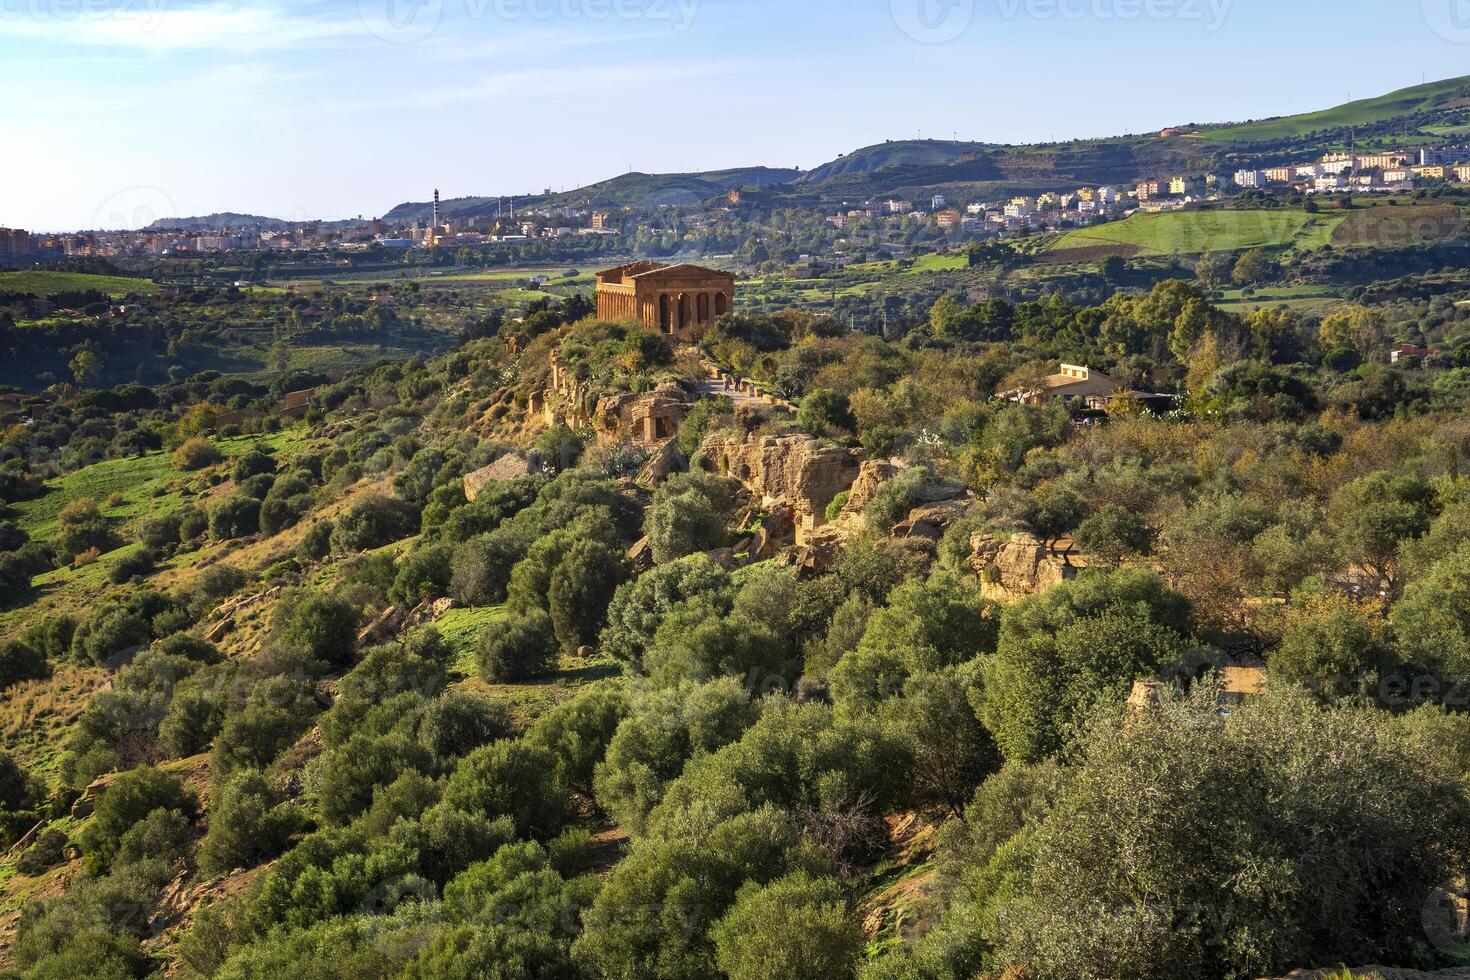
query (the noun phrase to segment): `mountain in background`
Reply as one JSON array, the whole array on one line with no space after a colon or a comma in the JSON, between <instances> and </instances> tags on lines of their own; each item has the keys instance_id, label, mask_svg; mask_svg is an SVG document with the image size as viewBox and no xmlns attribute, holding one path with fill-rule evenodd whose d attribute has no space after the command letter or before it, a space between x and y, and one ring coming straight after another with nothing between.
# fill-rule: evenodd
<instances>
[{"instance_id":1,"label":"mountain in background","mask_svg":"<svg viewBox=\"0 0 1470 980\"><path fill-rule=\"evenodd\" d=\"M285 220L262 216L227 212L194 217L158 219L147 226L147 230L162 231L201 232L228 230L280 231L288 230L293 224Z\"/></svg>"},{"instance_id":2,"label":"mountain in background","mask_svg":"<svg viewBox=\"0 0 1470 980\"><path fill-rule=\"evenodd\" d=\"M1235 123L1191 124L1155 133L1022 146L939 140L898 140L862 147L808 171L760 166L694 173L656 174L631 172L571 191L514 197L517 212L548 206L621 207L698 206L738 188L765 190L767 201L778 206L823 206L895 196L926 204L930 194L942 193L959 200L1066 189L1082 185L1129 184L1142 178L1230 171L1264 164L1301 162L1355 144L1360 150L1400 148L1470 139L1470 76L1429 83L1315 112ZM149 227L195 231L225 228L279 230L301 224L256 216L221 214L156 222ZM508 197L461 197L440 202L441 216L458 219L497 216ZM430 219L431 201L401 203L383 216L390 225Z\"/></svg>"}]
</instances>

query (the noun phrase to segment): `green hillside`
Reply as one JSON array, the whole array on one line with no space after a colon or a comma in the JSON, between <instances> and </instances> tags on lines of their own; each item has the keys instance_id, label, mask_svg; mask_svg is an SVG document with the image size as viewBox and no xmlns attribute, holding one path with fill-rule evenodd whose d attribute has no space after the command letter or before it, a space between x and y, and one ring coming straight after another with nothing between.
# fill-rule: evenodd
<instances>
[{"instance_id":1,"label":"green hillside","mask_svg":"<svg viewBox=\"0 0 1470 980\"><path fill-rule=\"evenodd\" d=\"M1200 130L1200 136L1215 142L1251 142L1289 138L1320 130L1375 124L1403 116L1445 107L1459 100L1470 100L1470 75L1411 87L1374 98L1361 100L1315 112Z\"/></svg>"},{"instance_id":2,"label":"green hillside","mask_svg":"<svg viewBox=\"0 0 1470 980\"><path fill-rule=\"evenodd\" d=\"M1313 247L1329 243L1333 231L1343 220L1343 215L1312 215L1296 208L1252 211L1204 211L1139 214L1122 221L1075 230L1060 236L1050 250L1053 254L1075 250L1103 250L1107 246L1116 246L1118 254L1133 255L1198 254L1207 251L1234 251L1246 248L1280 246Z\"/></svg>"},{"instance_id":3,"label":"green hillside","mask_svg":"<svg viewBox=\"0 0 1470 980\"><path fill-rule=\"evenodd\" d=\"M855 174L870 174L880 170L899 168L928 168L948 165L961 158L970 156L993 148L987 144L936 140L900 140L864 147L839 157L810 171L803 176L801 183L820 184L833 178Z\"/></svg>"},{"instance_id":4,"label":"green hillside","mask_svg":"<svg viewBox=\"0 0 1470 980\"><path fill-rule=\"evenodd\" d=\"M119 296L134 292L151 293L158 291L158 285L147 279L53 271L34 271L0 272L0 293L10 292L46 296L62 292L96 290L114 296Z\"/></svg>"},{"instance_id":5,"label":"green hillside","mask_svg":"<svg viewBox=\"0 0 1470 980\"><path fill-rule=\"evenodd\" d=\"M763 167L746 167L717 171L677 174L662 174L628 173L560 195L554 201L568 203L594 197L616 205L639 207L696 204L739 187L767 187L792 181L800 175L797 170Z\"/></svg>"}]
</instances>

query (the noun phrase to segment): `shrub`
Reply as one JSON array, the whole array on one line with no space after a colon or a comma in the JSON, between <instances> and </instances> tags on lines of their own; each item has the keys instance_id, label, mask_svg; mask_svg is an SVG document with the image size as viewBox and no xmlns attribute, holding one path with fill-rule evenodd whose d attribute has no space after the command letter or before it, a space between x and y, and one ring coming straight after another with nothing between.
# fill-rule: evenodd
<instances>
[{"instance_id":1,"label":"shrub","mask_svg":"<svg viewBox=\"0 0 1470 980\"><path fill-rule=\"evenodd\" d=\"M111 564L108 570L108 579L112 584L120 585L130 581L136 577L145 577L155 569L154 555L145 547L134 549L122 555Z\"/></svg>"},{"instance_id":2,"label":"shrub","mask_svg":"<svg viewBox=\"0 0 1470 980\"><path fill-rule=\"evenodd\" d=\"M348 554L378 548L414 534L418 529L418 510L414 505L398 499L379 494L366 497L360 500L338 519L331 533L332 550L339 554Z\"/></svg>"},{"instance_id":3,"label":"shrub","mask_svg":"<svg viewBox=\"0 0 1470 980\"><path fill-rule=\"evenodd\" d=\"M289 837L302 823L299 811L292 805L277 805L277 799L259 770L243 769L232 774L216 792L209 814L209 828L199 853L199 870L210 875L222 874L237 868L252 867L279 854L286 847Z\"/></svg>"},{"instance_id":4,"label":"shrub","mask_svg":"<svg viewBox=\"0 0 1470 980\"><path fill-rule=\"evenodd\" d=\"M185 471L196 471L212 465L220 461L222 457L218 449L207 439L201 436L196 436L185 441L174 450L171 459L175 468Z\"/></svg>"},{"instance_id":5,"label":"shrub","mask_svg":"<svg viewBox=\"0 0 1470 980\"><path fill-rule=\"evenodd\" d=\"M58 515L57 547L62 556L73 560L78 556L89 551L101 553L113 550L118 545L118 539L107 520L102 515L95 500L84 497L71 501L62 508Z\"/></svg>"},{"instance_id":6,"label":"shrub","mask_svg":"<svg viewBox=\"0 0 1470 980\"><path fill-rule=\"evenodd\" d=\"M430 702L419 721L418 740L438 761L460 757L481 746L510 736L516 730L509 704L461 691L449 691Z\"/></svg>"},{"instance_id":7,"label":"shrub","mask_svg":"<svg viewBox=\"0 0 1470 980\"><path fill-rule=\"evenodd\" d=\"M670 480L655 493L653 502L646 514L643 529L648 538L654 558L660 564L675 560L697 552L707 551L722 546L727 540L727 525L732 498L725 482L704 477L690 476Z\"/></svg>"},{"instance_id":8,"label":"shrub","mask_svg":"<svg viewBox=\"0 0 1470 980\"><path fill-rule=\"evenodd\" d=\"M831 878L814 878L802 871L764 886L751 882L738 892L732 908L712 929L718 967L729 980L763 980L770 977L801 977L810 980L844 980L852 976L865 939L859 924L849 915L841 886Z\"/></svg>"},{"instance_id":9,"label":"shrub","mask_svg":"<svg viewBox=\"0 0 1470 980\"><path fill-rule=\"evenodd\" d=\"M275 474L277 467L275 457L267 450L255 446L235 459L231 471L232 479L238 483L259 475Z\"/></svg>"},{"instance_id":10,"label":"shrub","mask_svg":"<svg viewBox=\"0 0 1470 980\"><path fill-rule=\"evenodd\" d=\"M534 609L491 627L482 637L478 654L481 674L487 680L497 683L516 683L555 672L557 662L558 646L550 615L539 609Z\"/></svg>"},{"instance_id":11,"label":"shrub","mask_svg":"<svg viewBox=\"0 0 1470 980\"><path fill-rule=\"evenodd\" d=\"M472 538L456 547L451 560L450 594L458 601L469 606L488 606L503 603L506 599L512 568L526 556L526 544L524 536L507 527Z\"/></svg>"},{"instance_id":12,"label":"shrub","mask_svg":"<svg viewBox=\"0 0 1470 980\"><path fill-rule=\"evenodd\" d=\"M471 813L482 813L490 817L508 816L513 820L517 833L539 840L549 840L559 833L570 816L569 799L553 753L520 741L502 741L475 750L462 760L451 775L445 788L444 803Z\"/></svg>"},{"instance_id":13,"label":"shrub","mask_svg":"<svg viewBox=\"0 0 1470 980\"><path fill-rule=\"evenodd\" d=\"M51 667L44 652L25 639L0 642L0 691L23 681L48 678L51 674Z\"/></svg>"},{"instance_id":14,"label":"shrub","mask_svg":"<svg viewBox=\"0 0 1470 980\"><path fill-rule=\"evenodd\" d=\"M160 808L154 810L124 833L119 840L114 862L117 867L142 861L159 859L172 863L184 857L194 834L193 822L178 810Z\"/></svg>"},{"instance_id":15,"label":"shrub","mask_svg":"<svg viewBox=\"0 0 1470 980\"><path fill-rule=\"evenodd\" d=\"M140 540L146 547L157 551L161 551L179 544L183 515L178 513L171 513L147 521L142 526L140 533Z\"/></svg>"},{"instance_id":16,"label":"shrub","mask_svg":"<svg viewBox=\"0 0 1470 980\"><path fill-rule=\"evenodd\" d=\"M330 520L324 519L314 523L306 532L297 548L298 555L305 559L315 561L325 558L331 551L331 537L334 527Z\"/></svg>"},{"instance_id":17,"label":"shrub","mask_svg":"<svg viewBox=\"0 0 1470 980\"><path fill-rule=\"evenodd\" d=\"M360 619L359 609L345 600L323 592L304 592L290 596L275 607L272 620L272 635L282 646L301 655L310 657L332 668L345 666L352 661Z\"/></svg>"},{"instance_id":18,"label":"shrub","mask_svg":"<svg viewBox=\"0 0 1470 980\"><path fill-rule=\"evenodd\" d=\"M198 538L208 530L208 517L202 509L196 507L186 511L180 516L179 529L179 541L186 544Z\"/></svg>"},{"instance_id":19,"label":"shrub","mask_svg":"<svg viewBox=\"0 0 1470 980\"><path fill-rule=\"evenodd\" d=\"M437 599L448 595L451 581L451 560L453 552L449 543L439 543L417 548L399 563L397 575L389 597L403 605L412 606L423 601Z\"/></svg>"},{"instance_id":20,"label":"shrub","mask_svg":"<svg viewBox=\"0 0 1470 980\"><path fill-rule=\"evenodd\" d=\"M256 533L259 529L260 501L246 495L235 495L223 501L209 511L209 535L216 540L228 540Z\"/></svg>"},{"instance_id":21,"label":"shrub","mask_svg":"<svg viewBox=\"0 0 1470 980\"><path fill-rule=\"evenodd\" d=\"M23 852L17 861L16 868L20 874L33 877L43 873L61 862L64 851L69 841L65 833L52 829L41 834L30 847Z\"/></svg>"},{"instance_id":22,"label":"shrub","mask_svg":"<svg viewBox=\"0 0 1470 980\"><path fill-rule=\"evenodd\" d=\"M555 635L565 651L570 653L594 641L604 621L608 606L617 588L628 575L627 565L619 551L597 541L584 540L574 544L552 573L548 595L549 610Z\"/></svg>"},{"instance_id":23,"label":"shrub","mask_svg":"<svg viewBox=\"0 0 1470 980\"><path fill-rule=\"evenodd\" d=\"M797 418L798 425L811 435L819 437L849 435L858 428L847 397L831 389L820 389L810 394L802 401Z\"/></svg>"},{"instance_id":24,"label":"shrub","mask_svg":"<svg viewBox=\"0 0 1470 980\"><path fill-rule=\"evenodd\" d=\"M193 797L185 791L177 778L150 767L141 767L119 775L98 798L92 820L79 835L79 843L91 866L97 869L105 869L117 854L123 835L156 810L176 810L188 817L195 815L196 805Z\"/></svg>"}]
</instances>

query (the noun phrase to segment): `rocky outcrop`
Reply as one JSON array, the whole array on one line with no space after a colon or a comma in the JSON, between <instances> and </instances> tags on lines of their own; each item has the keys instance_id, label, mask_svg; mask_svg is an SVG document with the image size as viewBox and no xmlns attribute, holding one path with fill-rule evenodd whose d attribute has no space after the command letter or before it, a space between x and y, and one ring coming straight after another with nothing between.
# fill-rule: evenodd
<instances>
[{"instance_id":1,"label":"rocky outcrop","mask_svg":"<svg viewBox=\"0 0 1470 980\"><path fill-rule=\"evenodd\" d=\"M637 475L636 483L647 488L653 488L665 481L671 474L685 472L688 468L688 461L676 442L671 439L654 451Z\"/></svg>"},{"instance_id":2,"label":"rocky outcrop","mask_svg":"<svg viewBox=\"0 0 1470 980\"><path fill-rule=\"evenodd\" d=\"M513 453L502 457L488 466L467 475L463 479L465 498L472 503L486 486L494 482L510 480L529 475L534 471L535 463L530 457Z\"/></svg>"},{"instance_id":3,"label":"rocky outcrop","mask_svg":"<svg viewBox=\"0 0 1470 980\"><path fill-rule=\"evenodd\" d=\"M860 517L881 488L901 471L901 467L887 460L864 460L861 464L858 474L850 489L850 494L841 514L844 519Z\"/></svg>"},{"instance_id":4,"label":"rocky outcrop","mask_svg":"<svg viewBox=\"0 0 1470 980\"><path fill-rule=\"evenodd\" d=\"M939 541L950 526L965 516L973 500L967 497L923 505L913 509L906 519L891 529L895 537L916 537Z\"/></svg>"},{"instance_id":5,"label":"rocky outcrop","mask_svg":"<svg viewBox=\"0 0 1470 980\"><path fill-rule=\"evenodd\" d=\"M436 620L454 606L454 599L445 598L432 601L426 600L411 609L391 605L359 632L356 641L358 647L378 646L390 642L409 629Z\"/></svg>"},{"instance_id":6,"label":"rocky outcrop","mask_svg":"<svg viewBox=\"0 0 1470 980\"><path fill-rule=\"evenodd\" d=\"M972 536L970 563L980 577L982 594L987 598L1007 602L1042 593L1076 576L1078 570L1052 555L1046 545L1031 532L1022 530L1007 536L983 532Z\"/></svg>"},{"instance_id":7,"label":"rocky outcrop","mask_svg":"<svg viewBox=\"0 0 1470 980\"><path fill-rule=\"evenodd\" d=\"M708 469L736 480L746 487L763 508L770 509L782 502L789 504L795 516L796 541L799 546L816 529L826 523L825 510L836 496L852 487L858 475L863 459L861 451L826 445L808 436L762 434L748 437L715 435L706 439L698 456Z\"/></svg>"}]
</instances>

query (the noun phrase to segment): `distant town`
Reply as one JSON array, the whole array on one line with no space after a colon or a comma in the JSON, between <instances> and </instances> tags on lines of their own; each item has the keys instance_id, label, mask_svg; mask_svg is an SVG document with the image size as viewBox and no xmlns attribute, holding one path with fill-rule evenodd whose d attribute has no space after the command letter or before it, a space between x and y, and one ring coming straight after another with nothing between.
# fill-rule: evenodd
<instances>
[{"instance_id":1,"label":"distant town","mask_svg":"<svg viewBox=\"0 0 1470 980\"><path fill-rule=\"evenodd\" d=\"M1411 152L1325 153L1318 162L1238 170L1232 173L1182 174L1141 180L1135 186L1083 186L1067 192L1020 195L997 201L953 201L948 194L934 193L927 202L898 197L840 204L824 221L839 231L879 232L879 236L903 240L876 243L879 255L904 255L911 252L911 235L882 236L885 228L896 231L927 224L939 239L956 245L967 240L1026 235L1120 220L1138 214L1192 209L1254 191L1308 195L1412 192L1432 185L1470 184L1470 144L1420 148ZM516 198L499 198L492 213L472 217L448 217L442 211L437 190L427 219L391 223L382 217L333 222L272 223L286 227L262 229L252 225L189 232L176 227L42 234L0 227L0 264L66 257L177 257L231 252L331 249L351 253L371 250L461 249L531 241L604 237L614 239L648 228L648 211L616 206L593 195L572 203L517 208ZM747 191L731 190L723 203L725 210L739 204ZM840 266L851 259L840 252L827 258L826 264Z\"/></svg>"}]
</instances>

